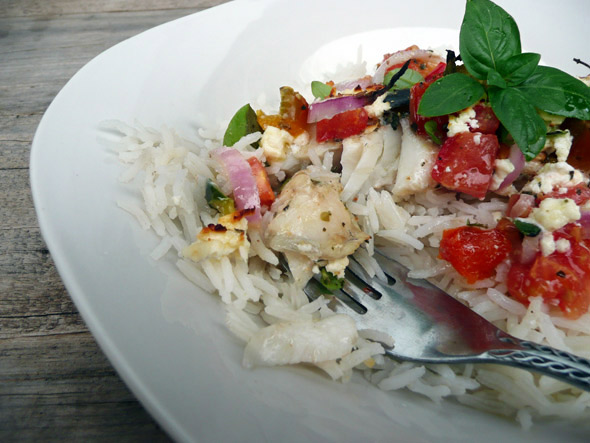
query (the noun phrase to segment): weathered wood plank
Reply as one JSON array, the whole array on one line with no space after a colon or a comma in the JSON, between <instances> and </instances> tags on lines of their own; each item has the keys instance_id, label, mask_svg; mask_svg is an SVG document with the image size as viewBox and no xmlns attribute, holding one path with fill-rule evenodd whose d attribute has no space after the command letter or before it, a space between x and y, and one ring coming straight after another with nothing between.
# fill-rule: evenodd
<instances>
[{"instance_id":1,"label":"weathered wood plank","mask_svg":"<svg viewBox=\"0 0 590 443\"><path fill-rule=\"evenodd\" d=\"M84 441L99 439L107 441L133 440L138 441L145 440L168 441L167 437L138 404L131 393L121 381L97 346L89 333L71 335L72 340L64 340L65 336L51 336L18 338L0 341L0 392L0 440L5 441L61 440Z\"/></svg>"},{"instance_id":2,"label":"weathered wood plank","mask_svg":"<svg viewBox=\"0 0 590 443\"><path fill-rule=\"evenodd\" d=\"M170 441L124 385L92 338L63 285L38 228L29 187L28 164L32 139L40 119L53 98L77 70L105 49L144 30L224 1L206 0L91 0L83 2L76 0L0 0L0 190L0 328L0 441Z\"/></svg>"},{"instance_id":3,"label":"weathered wood plank","mask_svg":"<svg viewBox=\"0 0 590 443\"><path fill-rule=\"evenodd\" d=\"M86 14L98 12L161 11L171 9L205 9L223 3L227 0L115 0L106 1L102 0L87 0L83 1L77 0L32 0L28 1L16 0L2 0L0 7L0 17L47 16L70 14Z\"/></svg>"}]
</instances>

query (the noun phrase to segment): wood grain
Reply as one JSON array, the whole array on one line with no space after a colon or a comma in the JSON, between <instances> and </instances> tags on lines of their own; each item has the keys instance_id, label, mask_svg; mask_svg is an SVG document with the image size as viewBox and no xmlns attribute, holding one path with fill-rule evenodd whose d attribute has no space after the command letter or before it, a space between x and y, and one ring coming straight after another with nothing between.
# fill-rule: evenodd
<instances>
[{"instance_id":1,"label":"wood grain","mask_svg":"<svg viewBox=\"0 0 590 443\"><path fill-rule=\"evenodd\" d=\"M66 291L39 230L29 186L29 156L34 133L47 107L73 74L98 54L121 41L157 25L224 2L215 0L0 0L0 335L0 441L170 441L166 435L138 402L121 380L96 344Z\"/></svg>"}]
</instances>

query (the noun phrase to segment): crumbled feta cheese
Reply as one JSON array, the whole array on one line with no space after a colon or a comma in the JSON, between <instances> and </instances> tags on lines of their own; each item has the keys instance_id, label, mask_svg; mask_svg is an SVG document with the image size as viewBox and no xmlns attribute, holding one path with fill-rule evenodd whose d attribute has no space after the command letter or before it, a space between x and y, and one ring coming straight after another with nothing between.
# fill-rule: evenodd
<instances>
[{"instance_id":1,"label":"crumbled feta cheese","mask_svg":"<svg viewBox=\"0 0 590 443\"><path fill-rule=\"evenodd\" d=\"M459 133L465 132L469 132L470 128L475 129L479 127L479 123L475 118L476 114L474 109L471 107L466 109L457 115L453 115L449 116L448 131L447 136L451 137Z\"/></svg>"},{"instance_id":2,"label":"crumbled feta cheese","mask_svg":"<svg viewBox=\"0 0 590 443\"><path fill-rule=\"evenodd\" d=\"M383 94L377 98L372 104L364 107L370 117L375 118L380 118L383 114L385 112L391 109L391 105L389 102L385 102L386 94Z\"/></svg>"},{"instance_id":3,"label":"crumbled feta cheese","mask_svg":"<svg viewBox=\"0 0 590 443\"><path fill-rule=\"evenodd\" d=\"M344 278L344 274L345 270L349 263L348 257L344 257L337 260L330 261L325 267L327 271L331 273L335 276L339 278Z\"/></svg>"},{"instance_id":4,"label":"crumbled feta cheese","mask_svg":"<svg viewBox=\"0 0 590 443\"><path fill-rule=\"evenodd\" d=\"M514 171L515 167L512 162L508 159L496 159L494 166L495 166L494 173L492 177L492 181L489 189L493 191L498 189L508 174Z\"/></svg>"},{"instance_id":5,"label":"crumbled feta cheese","mask_svg":"<svg viewBox=\"0 0 590 443\"><path fill-rule=\"evenodd\" d=\"M545 229L548 231L553 231L558 229L573 221L579 220L581 216L580 209L572 199L566 199L546 198L540 203L539 207L532 210L530 217L540 224Z\"/></svg>"},{"instance_id":6,"label":"crumbled feta cheese","mask_svg":"<svg viewBox=\"0 0 590 443\"><path fill-rule=\"evenodd\" d=\"M548 256L555 252L556 248L556 244L554 240L553 233L544 231L542 235L540 243L541 249L543 256Z\"/></svg>"},{"instance_id":7,"label":"crumbled feta cheese","mask_svg":"<svg viewBox=\"0 0 590 443\"><path fill-rule=\"evenodd\" d=\"M573 137L568 130L556 134L547 136L547 140L544 149L552 149L555 153L559 162L565 162L567 159L572 145Z\"/></svg>"},{"instance_id":8,"label":"crumbled feta cheese","mask_svg":"<svg viewBox=\"0 0 590 443\"><path fill-rule=\"evenodd\" d=\"M250 245L246 235L247 225L247 220L244 216L236 219L235 214L237 213L233 213L220 217L217 224L204 227L199 233L196 240L182 251L183 256L196 262L210 258L218 259L238 252L239 256L246 262Z\"/></svg>"},{"instance_id":9,"label":"crumbled feta cheese","mask_svg":"<svg viewBox=\"0 0 590 443\"><path fill-rule=\"evenodd\" d=\"M568 187L573 186L584 181L584 176L581 172L565 162L561 161L554 163L548 163L543 166L535 177L530 182L526 184L522 190L524 192L531 192L535 194L540 193L550 193L554 188L564 186Z\"/></svg>"},{"instance_id":10,"label":"crumbled feta cheese","mask_svg":"<svg viewBox=\"0 0 590 443\"><path fill-rule=\"evenodd\" d=\"M481 142L481 133L477 133L474 137L473 140L475 144L479 145Z\"/></svg>"},{"instance_id":11,"label":"crumbled feta cheese","mask_svg":"<svg viewBox=\"0 0 590 443\"><path fill-rule=\"evenodd\" d=\"M561 238L563 239L559 239L555 242L556 250L561 253L567 252L570 248L571 247L570 243L567 239Z\"/></svg>"},{"instance_id":12,"label":"crumbled feta cheese","mask_svg":"<svg viewBox=\"0 0 590 443\"><path fill-rule=\"evenodd\" d=\"M267 161L271 162L285 160L287 156L287 151L289 147L294 141L293 137L287 131L269 125L264 132L260 141L260 145L264 152Z\"/></svg>"}]
</instances>

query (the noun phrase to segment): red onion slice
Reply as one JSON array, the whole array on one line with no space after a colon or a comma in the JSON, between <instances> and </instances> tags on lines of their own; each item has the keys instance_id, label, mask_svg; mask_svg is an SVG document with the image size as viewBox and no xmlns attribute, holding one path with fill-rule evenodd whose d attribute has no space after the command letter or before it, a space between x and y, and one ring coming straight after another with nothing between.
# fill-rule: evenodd
<instances>
[{"instance_id":1,"label":"red onion slice","mask_svg":"<svg viewBox=\"0 0 590 443\"><path fill-rule=\"evenodd\" d=\"M541 250L540 241L540 235L534 237L530 237L526 236L523 238L520 259L521 264L527 264L533 261L537 253Z\"/></svg>"},{"instance_id":2,"label":"red onion slice","mask_svg":"<svg viewBox=\"0 0 590 443\"><path fill-rule=\"evenodd\" d=\"M368 104L368 97L361 95L351 95L332 98L321 101L315 102L309 105L309 109L307 123L314 123L318 121L331 118L343 112L363 107Z\"/></svg>"},{"instance_id":3,"label":"red onion slice","mask_svg":"<svg viewBox=\"0 0 590 443\"><path fill-rule=\"evenodd\" d=\"M233 196L237 210L254 209L255 213L246 218L251 222L256 222L260 220L260 199L257 185L249 164L237 150L232 148L222 147L212 151L212 155L223 167L233 190Z\"/></svg>"},{"instance_id":4,"label":"red onion slice","mask_svg":"<svg viewBox=\"0 0 590 443\"><path fill-rule=\"evenodd\" d=\"M404 63L408 60L414 58L422 58L426 59L435 56L431 51L419 49L409 50L399 51L393 54L388 58L384 61L381 64L373 76L373 82L377 84L383 83L384 78L387 71L390 67L403 63ZM444 61L441 57L440 61Z\"/></svg>"},{"instance_id":5,"label":"red onion slice","mask_svg":"<svg viewBox=\"0 0 590 443\"><path fill-rule=\"evenodd\" d=\"M370 76L366 76L355 80L341 82L335 85L336 90L340 92L348 90L354 90L359 86L363 91L373 84L373 78Z\"/></svg>"},{"instance_id":6,"label":"red onion slice","mask_svg":"<svg viewBox=\"0 0 590 443\"><path fill-rule=\"evenodd\" d=\"M533 208L535 204L535 196L528 194L518 194L510 197L509 205L507 215L512 218L515 218L519 217L524 218L528 216Z\"/></svg>"},{"instance_id":7,"label":"red onion slice","mask_svg":"<svg viewBox=\"0 0 590 443\"><path fill-rule=\"evenodd\" d=\"M580 224L582 228L582 238L585 239L590 239L590 211L584 211L584 209L581 213L581 217L578 221Z\"/></svg>"},{"instance_id":8,"label":"red onion slice","mask_svg":"<svg viewBox=\"0 0 590 443\"><path fill-rule=\"evenodd\" d=\"M510 152L508 158L514 166L514 170L508 174L500 185L498 190L501 190L512 184L519 176L523 169L525 165L525 159L524 155L520 149L515 143L510 148Z\"/></svg>"}]
</instances>

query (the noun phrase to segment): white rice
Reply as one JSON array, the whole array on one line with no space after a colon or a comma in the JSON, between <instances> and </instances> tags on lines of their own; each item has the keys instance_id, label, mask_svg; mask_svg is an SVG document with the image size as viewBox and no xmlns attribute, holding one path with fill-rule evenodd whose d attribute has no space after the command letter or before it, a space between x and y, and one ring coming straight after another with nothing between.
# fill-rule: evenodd
<instances>
[{"instance_id":1,"label":"white rice","mask_svg":"<svg viewBox=\"0 0 590 443\"><path fill-rule=\"evenodd\" d=\"M122 134L117 144L119 159L128 166L119 178L122 182L129 183L138 190L137 199L131 202L121 200L116 203L135 218L143 229L152 229L161 239L150 255L152 259L173 259L184 277L206 292L217 293L227 308L226 323L229 329L245 343L264 326L280 322L326 318L333 314L325 297L310 302L302 291L288 284L278 268L278 256L266 246L259 231L249 230L250 257L247 263L231 257L213 258L194 263L182 257L180 251L194 240L201 227L215 222L218 216L205 202L204 185L207 178L214 179L216 172L208 155L208 150L219 146L225 126L197 132L201 140L197 143L181 139L174 131L164 128L161 133L137 124L132 127L118 122L108 122L107 127ZM499 199L483 202L457 200L455 193L429 189L408 201L397 201L388 190L393 184L393 173L379 163L390 153L376 146L364 146L342 159L343 199L362 227L371 237L371 241L355 253L355 258L370 275L385 276L372 256L375 241L387 253L393 254L410 269L410 277L427 278L512 335L588 356L590 352L590 313L574 321L548 312L540 297L533 299L528 307L506 296L505 270L500 267L497 276L469 285L446 262L436 258L443 230L463 225L469 220L491 226L495 224L495 212L506 210L506 203ZM590 395L561 382L514 368L490 365L425 366L407 362L401 363L383 357L384 346L393 346L396 339L379 331L361 330L355 349L341 359L321 362L316 364L331 378L347 381L355 370L361 370L369 380L383 390L409 389L438 403L448 396L467 406L512 418L526 428L543 417L586 418L590 409ZM316 174L328 174L333 154L311 149L310 156ZM241 140L237 148L246 152L261 135L257 132ZM278 179L285 178L284 168L275 165L267 170ZM375 183L382 183L382 189L374 189ZM284 165L292 165L295 160L289 159Z\"/></svg>"}]
</instances>

